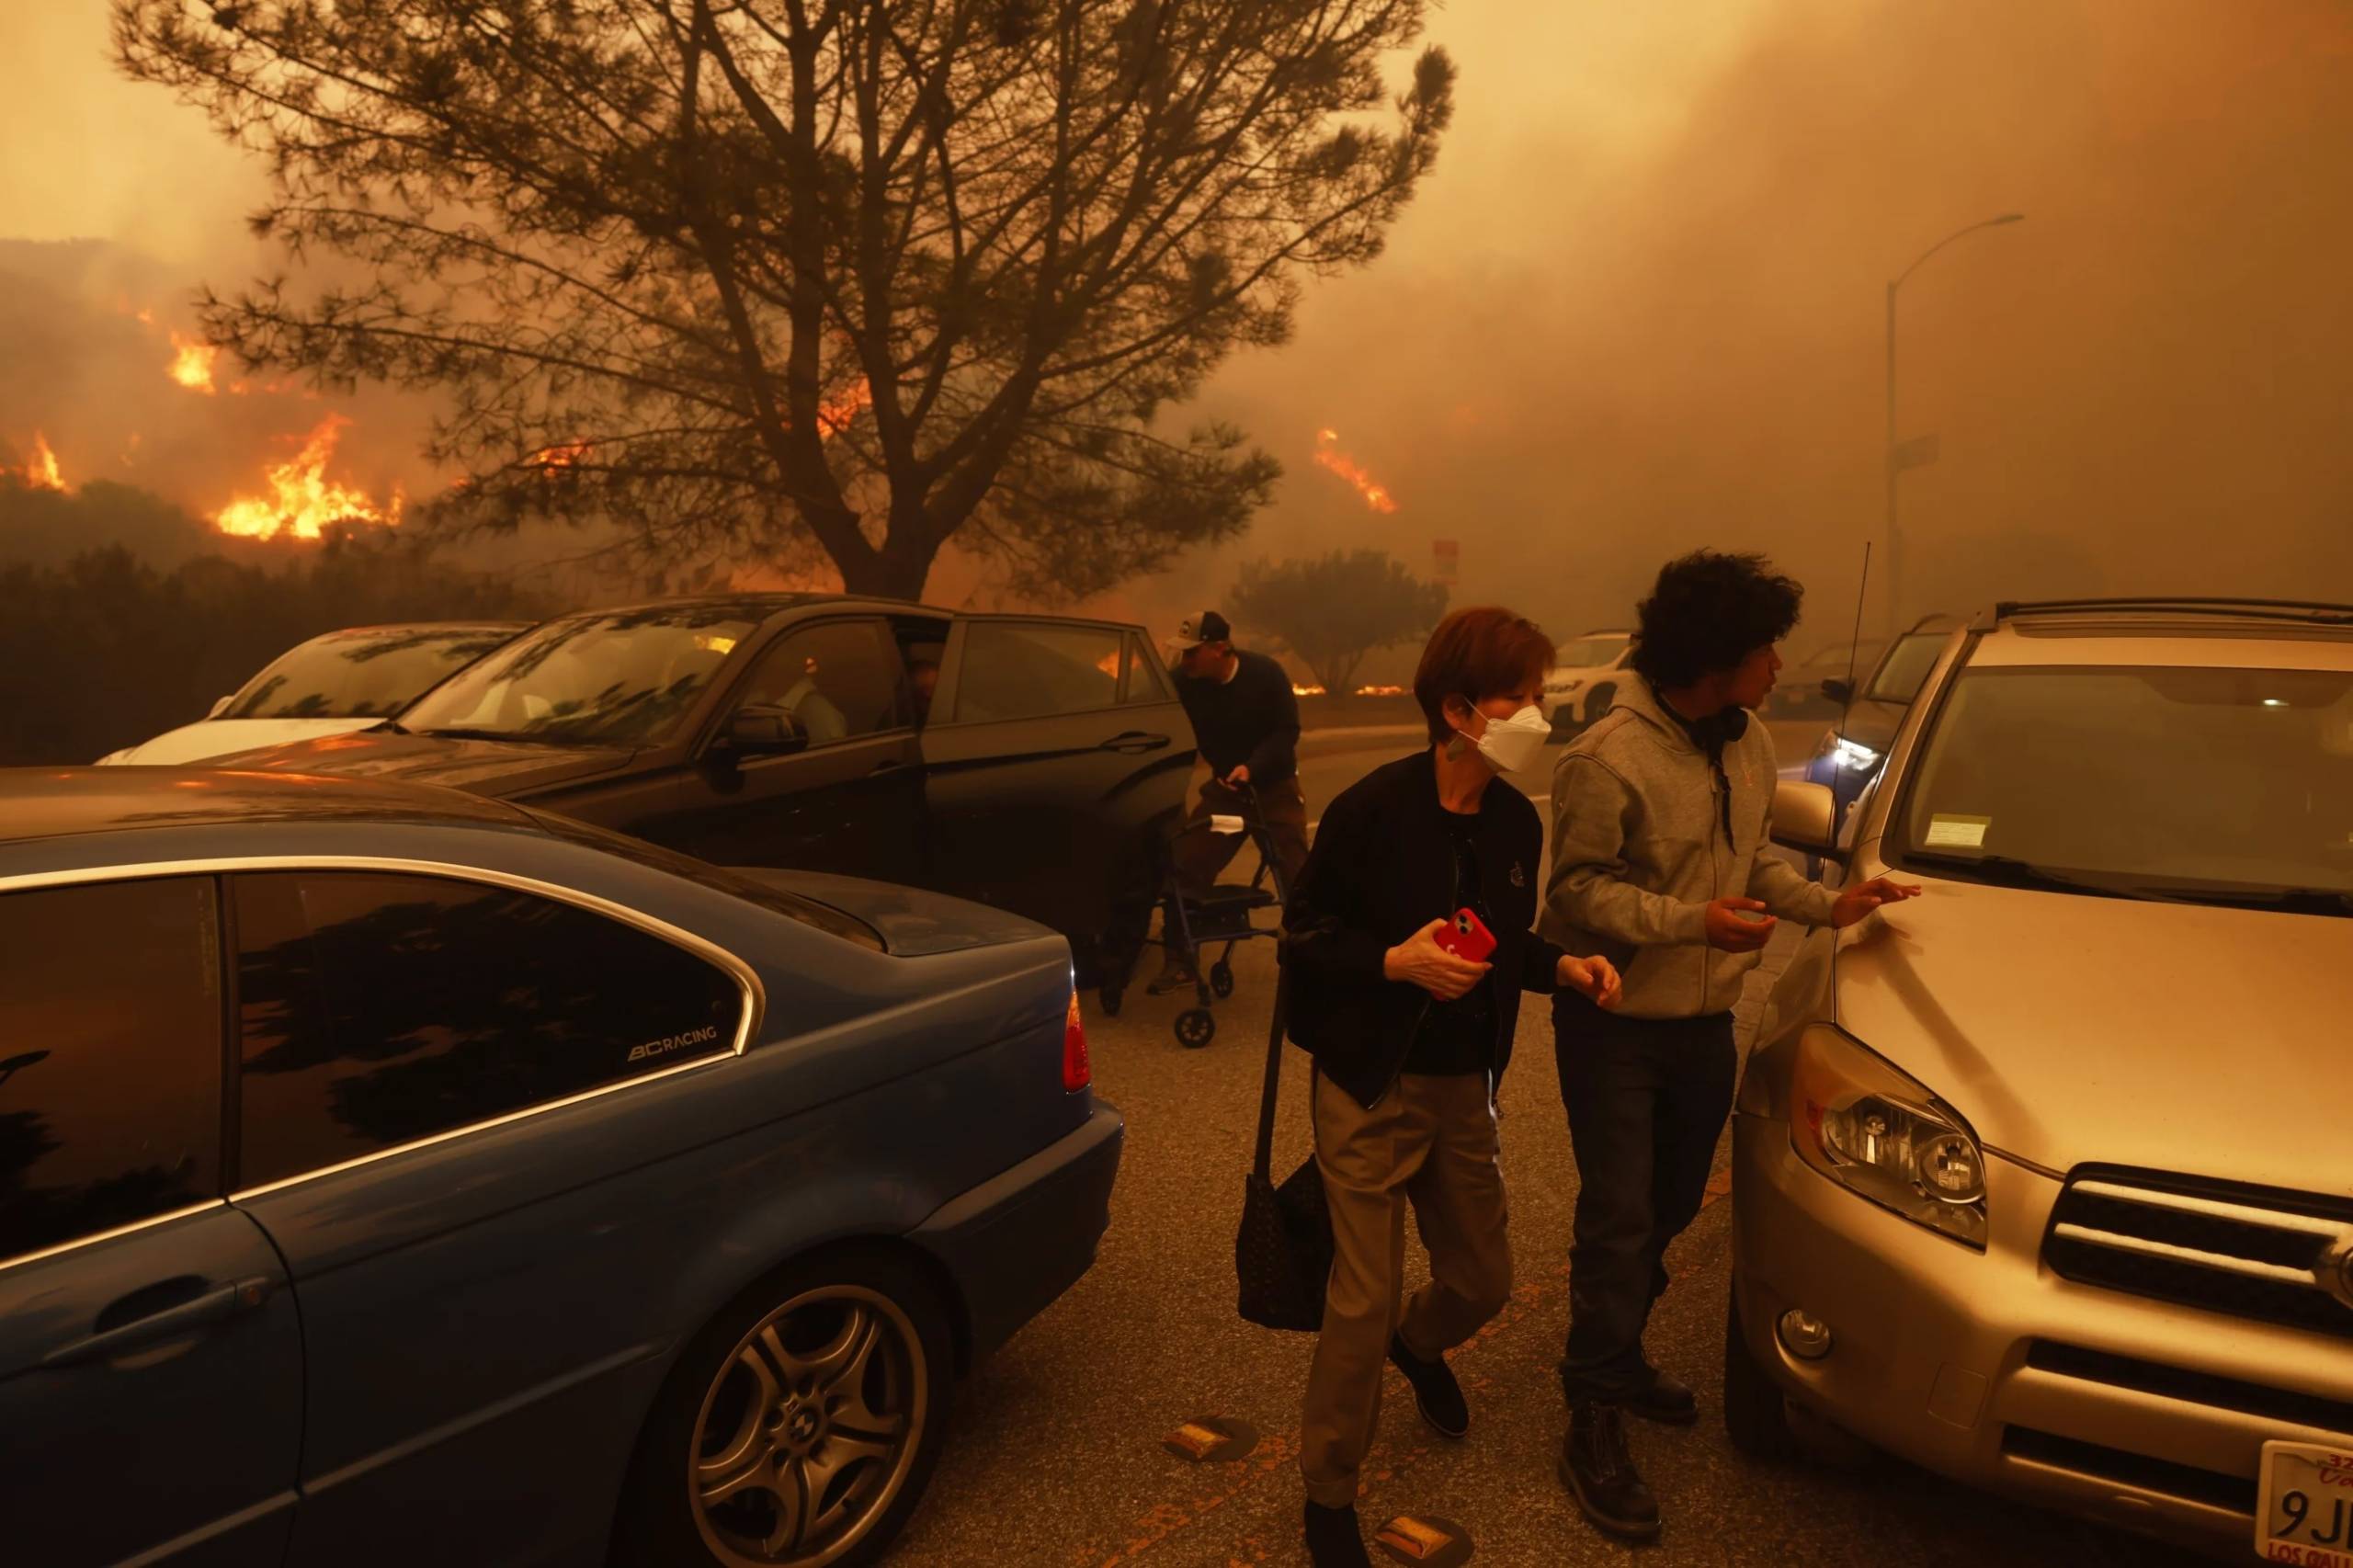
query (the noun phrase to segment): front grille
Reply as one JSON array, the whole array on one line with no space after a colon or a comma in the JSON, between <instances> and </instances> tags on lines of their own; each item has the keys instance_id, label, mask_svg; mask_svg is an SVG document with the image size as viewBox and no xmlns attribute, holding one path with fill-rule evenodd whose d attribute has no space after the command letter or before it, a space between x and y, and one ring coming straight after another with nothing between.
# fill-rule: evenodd
<instances>
[{"instance_id":1,"label":"front grille","mask_svg":"<svg viewBox=\"0 0 2353 1568\"><path fill-rule=\"evenodd\" d=\"M2045 1262L2063 1278L2245 1318L2353 1339L2353 1309L2331 1291L2325 1259L2353 1229L2353 1202L2148 1173L2086 1168L2073 1176L2055 1207L2044 1250Z\"/></svg>"},{"instance_id":2,"label":"front grille","mask_svg":"<svg viewBox=\"0 0 2353 1568\"><path fill-rule=\"evenodd\" d=\"M2026 1366L2058 1375L2279 1422L2335 1432L2353 1433L2353 1403L2193 1370L2054 1341L2038 1340L2029 1345Z\"/></svg>"},{"instance_id":3,"label":"front grille","mask_svg":"<svg viewBox=\"0 0 2353 1568\"><path fill-rule=\"evenodd\" d=\"M2256 1504L2256 1481L2160 1460L2029 1427L2010 1426L2004 1432L2003 1451L2007 1456L2107 1482L2202 1504L2252 1517Z\"/></svg>"}]
</instances>

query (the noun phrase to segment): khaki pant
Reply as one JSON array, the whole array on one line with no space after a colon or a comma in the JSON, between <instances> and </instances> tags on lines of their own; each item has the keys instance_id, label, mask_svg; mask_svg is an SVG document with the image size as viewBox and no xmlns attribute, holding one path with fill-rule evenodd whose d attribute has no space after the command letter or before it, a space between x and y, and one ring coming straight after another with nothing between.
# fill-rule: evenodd
<instances>
[{"instance_id":1,"label":"khaki pant","mask_svg":"<svg viewBox=\"0 0 2353 1568\"><path fill-rule=\"evenodd\" d=\"M1432 1359L1465 1341L1499 1312L1510 1295L1511 1268L1497 1129L1486 1074L1404 1075L1370 1112L1319 1073L1313 1101L1315 1146L1335 1233L1336 1251L1322 1327L1311 1365L1302 1421L1302 1467L1308 1499L1324 1506L1350 1506L1357 1496L1358 1471L1376 1431L1384 1369L1392 1333L1417 1357ZM1432 1280L1400 1307L1404 1260L1404 1220L1409 1202L1430 1259Z\"/></svg>"},{"instance_id":2,"label":"khaki pant","mask_svg":"<svg viewBox=\"0 0 2353 1568\"><path fill-rule=\"evenodd\" d=\"M1189 899L1204 896L1248 838L1245 834L1222 835L1201 825L1213 814L1241 815L1245 810L1241 795L1214 778L1204 778L1188 813L1187 829L1175 839L1171 853L1180 886ZM1256 790L1258 811L1267 824L1274 855L1288 887L1294 885L1308 855L1306 802L1297 777Z\"/></svg>"}]
</instances>

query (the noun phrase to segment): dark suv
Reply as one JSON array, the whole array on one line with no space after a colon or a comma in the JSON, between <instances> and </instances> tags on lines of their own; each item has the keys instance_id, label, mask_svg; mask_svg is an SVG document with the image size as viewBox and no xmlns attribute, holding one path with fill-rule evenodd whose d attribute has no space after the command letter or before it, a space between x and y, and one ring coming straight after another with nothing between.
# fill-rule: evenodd
<instances>
[{"instance_id":1,"label":"dark suv","mask_svg":"<svg viewBox=\"0 0 2353 1568\"><path fill-rule=\"evenodd\" d=\"M444 684L390 722L371 730L241 755L227 767L408 778L521 801L723 864L844 873L945 891L1029 916L1065 934L1088 981L1119 981L1141 937L1157 880L1159 844L1182 808L1196 743L1169 678L1140 627L1061 618L956 614L901 602L813 595L756 594L669 600L552 619Z\"/></svg>"}]
</instances>

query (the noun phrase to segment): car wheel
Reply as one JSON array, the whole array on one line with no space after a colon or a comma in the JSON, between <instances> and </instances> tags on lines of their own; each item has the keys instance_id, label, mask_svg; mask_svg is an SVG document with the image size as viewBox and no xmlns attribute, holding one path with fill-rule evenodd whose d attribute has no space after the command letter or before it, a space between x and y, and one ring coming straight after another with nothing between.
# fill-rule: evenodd
<instances>
[{"instance_id":1,"label":"car wheel","mask_svg":"<svg viewBox=\"0 0 2353 1568\"><path fill-rule=\"evenodd\" d=\"M1216 1027L1213 1014L1207 1007L1195 1007L1180 1012L1175 1022L1175 1032L1179 1043L1188 1049L1201 1049L1209 1045L1214 1037Z\"/></svg>"},{"instance_id":2,"label":"car wheel","mask_svg":"<svg viewBox=\"0 0 2353 1568\"><path fill-rule=\"evenodd\" d=\"M740 1297L695 1338L666 1381L640 1443L616 1538L613 1563L656 1568L852 1568L877 1560L910 1517L936 1464L944 1432L954 1354L946 1313L932 1285L913 1262L886 1253L847 1252L789 1267Z\"/></svg>"},{"instance_id":3,"label":"car wheel","mask_svg":"<svg viewBox=\"0 0 2353 1568\"><path fill-rule=\"evenodd\" d=\"M1735 1288L1727 1311L1723 1377L1723 1414L1725 1426L1735 1448L1752 1458L1774 1461L1788 1460L1796 1455L1796 1444L1788 1418L1787 1398L1757 1365L1745 1339Z\"/></svg>"}]
</instances>

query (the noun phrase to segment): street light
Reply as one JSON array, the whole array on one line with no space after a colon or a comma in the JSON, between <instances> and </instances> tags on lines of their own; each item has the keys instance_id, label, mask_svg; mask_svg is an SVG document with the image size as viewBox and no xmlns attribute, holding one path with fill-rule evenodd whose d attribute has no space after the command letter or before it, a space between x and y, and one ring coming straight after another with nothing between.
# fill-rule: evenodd
<instances>
[{"instance_id":1,"label":"street light","mask_svg":"<svg viewBox=\"0 0 2353 1568\"><path fill-rule=\"evenodd\" d=\"M1886 286L1885 309L1886 392L1885 480L1886 493L1886 577L1891 636L1900 630L1896 622L1901 611L1899 570L1901 560L1898 535L1898 476L1903 468L1933 460L1933 448L1907 461L1896 435L1896 306L1898 290L1907 278L1936 254L1964 236L1984 229L2022 222L2025 214L2013 211L1962 227L1929 247Z\"/></svg>"}]
</instances>

